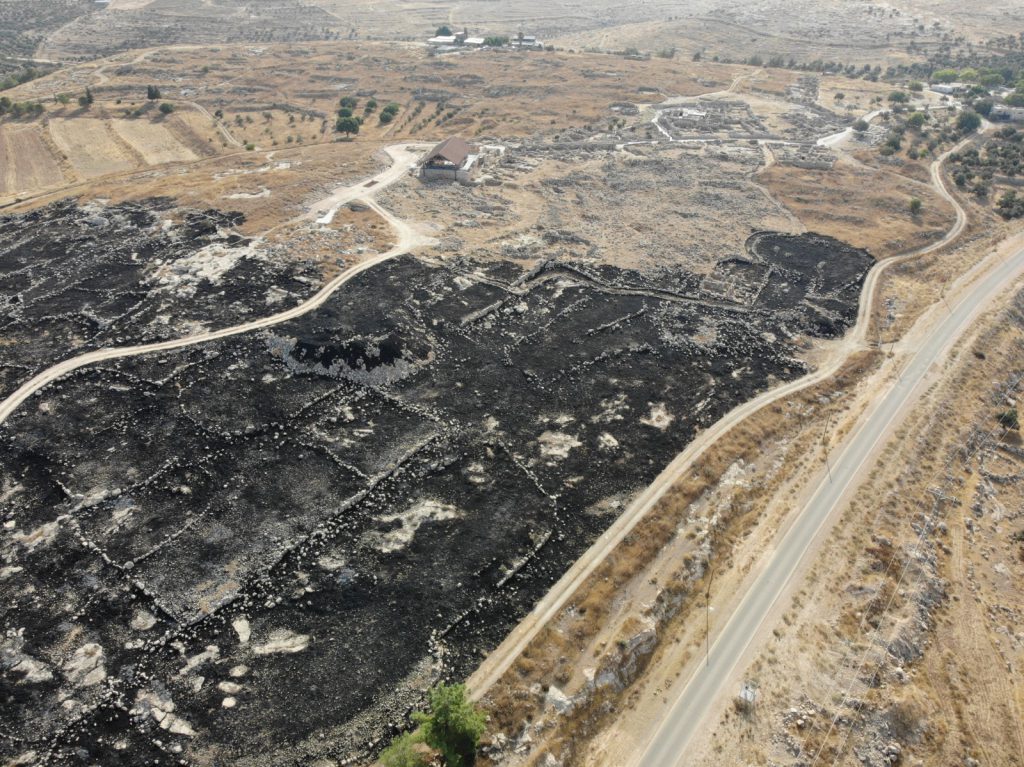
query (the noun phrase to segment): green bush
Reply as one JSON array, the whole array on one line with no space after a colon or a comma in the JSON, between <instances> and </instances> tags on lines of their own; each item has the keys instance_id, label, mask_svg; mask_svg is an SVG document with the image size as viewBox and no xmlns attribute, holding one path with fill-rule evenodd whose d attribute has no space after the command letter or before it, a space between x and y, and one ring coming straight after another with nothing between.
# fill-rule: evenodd
<instances>
[{"instance_id":1,"label":"green bush","mask_svg":"<svg viewBox=\"0 0 1024 767\"><path fill-rule=\"evenodd\" d=\"M1017 408L1010 408L998 415L997 419L1000 425L1008 429L1019 430L1020 428L1019 414Z\"/></svg>"},{"instance_id":2,"label":"green bush","mask_svg":"<svg viewBox=\"0 0 1024 767\"><path fill-rule=\"evenodd\" d=\"M958 115L956 123L958 129L965 134L971 133L977 130L981 124L981 116L972 110L965 110Z\"/></svg>"},{"instance_id":3,"label":"green bush","mask_svg":"<svg viewBox=\"0 0 1024 767\"><path fill-rule=\"evenodd\" d=\"M447 767L463 767L473 764L479 739L486 727L484 715L467 699L465 685L441 685L430 692L430 714L417 713L413 718L420 726L424 742L442 753Z\"/></svg>"},{"instance_id":4,"label":"green bush","mask_svg":"<svg viewBox=\"0 0 1024 767\"><path fill-rule=\"evenodd\" d=\"M383 767L427 767L428 763L415 747L422 742L422 737L417 733L406 733L395 739L381 754L379 760Z\"/></svg>"}]
</instances>

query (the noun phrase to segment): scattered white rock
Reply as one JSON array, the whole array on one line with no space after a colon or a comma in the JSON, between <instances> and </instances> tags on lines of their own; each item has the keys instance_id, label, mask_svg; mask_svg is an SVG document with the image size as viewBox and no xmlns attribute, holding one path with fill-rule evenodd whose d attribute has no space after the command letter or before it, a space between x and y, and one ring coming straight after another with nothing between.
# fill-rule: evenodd
<instances>
[{"instance_id":1,"label":"scattered white rock","mask_svg":"<svg viewBox=\"0 0 1024 767\"><path fill-rule=\"evenodd\" d=\"M547 457L559 460L567 458L570 451L575 448L582 446L582 444L575 436L562 432L546 431L539 436L538 441L540 445L541 454Z\"/></svg>"},{"instance_id":2,"label":"scattered white rock","mask_svg":"<svg viewBox=\"0 0 1024 767\"><path fill-rule=\"evenodd\" d=\"M571 711L573 707L573 703L571 699L562 692L558 687L550 686L545 697L545 706L552 708L559 714L565 714Z\"/></svg>"},{"instance_id":3,"label":"scattered white rock","mask_svg":"<svg viewBox=\"0 0 1024 767\"><path fill-rule=\"evenodd\" d=\"M18 573L23 571L23 568L19 566L7 566L0 568L0 581L5 580Z\"/></svg>"},{"instance_id":4,"label":"scattered white rock","mask_svg":"<svg viewBox=\"0 0 1024 767\"><path fill-rule=\"evenodd\" d=\"M46 523L27 533L17 532L12 535L14 541L32 551L39 546L46 546L52 543L56 539L59 528L57 520L52 522Z\"/></svg>"},{"instance_id":5,"label":"scattered white rock","mask_svg":"<svg viewBox=\"0 0 1024 767\"><path fill-rule=\"evenodd\" d=\"M215 645L208 645L204 651L188 659L185 666L179 672L179 676L184 676L188 674L196 668L205 663L215 660L219 657L220 653L219 647Z\"/></svg>"},{"instance_id":6,"label":"scattered white rock","mask_svg":"<svg viewBox=\"0 0 1024 767\"><path fill-rule=\"evenodd\" d=\"M222 701L222 707L230 709L230 708L234 708L237 704L236 698L228 696L230 697L225 697Z\"/></svg>"},{"instance_id":7,"label":"scattered white rock","mask_svg":"<svg viewBox=\"0 0 1024 767\"><path fill-rule=\"evenodd\" d=\"M664 402L651 405L648 417L640 419L641 423L663 431L675 420L675 416L669 413Z\"/></svg>"},{"instance_id":8,"label":"scattered white rock","mask_svg":"<svg viewBox=\"0 0 1024 767\"><path fill-rule=\"evenodd\" d=\"M190 724L185 720L172 713L175 709L175 705L169 693L164 690L159 692L152 690L139 690L136 695L135 705L130 713L137 715L144 715L148 713L159 725L163 729L174 734L190 737L194 737L196 733Z\"/></svg>"},{"instance_id":9,"label":"scattered white rock","mask_svg":"<svg viewBox=\"0 0 1024 767\"><path fill-rule=\"evenodd\" d=\"M261 187L259 192L237 192L226 196L227 199L258 199L271 196L271 191L265 187Z\"/></svg>"},{"instance_id":10,"label":"scattered white rock","mask_svg":"<svg viewBox=\"0 0 1024 767\"><path fill-rule=\"evenodd\" d=\"M107 676L105 668L103 648L99 644L93 643L87 643L76 650L71 659L65 663L63 669L66 676L73 685L83 687L93 686L103 681Z\"/></svg>"},{"instance_id":11,"label":"scattered white rock","mask_svg":"<svg viewBox=\"0 0 1024 767\"><path fill-rule=\"evenodd\" d=\"M265 655L279 653L296 653L304 650L308 647L310 636L299 634L286 629L278 629L271 632L267 643L253 646L253 652L257 655Z\"/></svg>"},{"instance_id":12,"label":"scattered white rock","mask_svg":"<svg viewBox=\"0 0 1024 767\"><path fill-rule=\"evenodd\" d=\"M232 626L238 636L240 642L244 644L248 642L250 638L251 632L249 621L244 617L240 617L232 622Z\"/></svg>"},{"instance_id":13,"label":"scattered white rock","mask_svg":"<svg viewBox=\"0 0 1024 767\"><path fill-rule=\"evenodd\" d=\"M151 613L145 610L136 610L130 624L132 629L143 631L151 629L156 624L157 620Z\"/></svg>"},{"instance_id":14,"label":"scattered white rock","mask_svg":"<svg viewBox=\"0 0 1024 767\"><path fill-rule=\"evenodd\" d=\"M383 535L375 534L379 540L377 547L381 552L388 553L397 551L409 545L422 525L429 522L436 522L454 519L460 516L459 510L454 506L429 499L424 499L418 501L405 511L395 514L380 517L379 521L385 523L400 522L401 526Z\"/></svg>"}]
</instances>

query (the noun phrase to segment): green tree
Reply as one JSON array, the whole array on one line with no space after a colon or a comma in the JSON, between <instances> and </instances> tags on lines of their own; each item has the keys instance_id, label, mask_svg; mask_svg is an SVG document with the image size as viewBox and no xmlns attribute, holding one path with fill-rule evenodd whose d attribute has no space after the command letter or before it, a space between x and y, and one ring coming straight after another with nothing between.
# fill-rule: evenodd
<instances>
[{"instance_id":1,"label":"green tree","mask_svg":"<svg viewBox=\"0 0 1024 767\"><path fill-rule=\"evenodd\" d=\"M473 764L479 739L486 727L484 715L467 699L465 685L440 685L430 692L430 714L417 713L413 719L420 725L424 741L443 755L447 767L463 767Z\"/></svg>"},{"instance_id":2,"label":"green tree","mask_svg":"<svg viewBox=\"0 0 1024 767\"><path fill-rule=\"evenodd\" d=\"M340 107L349 109L354 110L358 105L357 99L351 96L346 96L341 98L340 103Z\"/></svg>"},{"instance_id":3,"label":"green tree","mask_svg":"<svg viewBox=\"0 0 1024 767\"><path fill-rule=\"evenodd\" d=\"M443 26L438 27L435 33L436 36L452 36L452 31L450 27L446 25L441 25Z\"/></svg>"},{"instance_id":4,"label":"green tree","mask_svg":"<svg viewBox=\"0 0 1024 767\"><path fill-rule=\"evenodd\" d=\"M923 207L923 203L920 199L915 197L910 200L909 205L909 209L912 215L916 217L921 213Z\"/></svg>"},{"instance_id":5,"label":"green tree","mask_svg":"<svg viewBox=\"0 0 1024 767\"><path fill-rule=\"evenodd\" d=\"M147 85L147 100L157 100L161 98L161 93L158 87L154 85Z\"/></svg>"},{"instance_id":6,"label":"green tree","mask_svg":"<svg viewBox=\"0 0 1024 767\"><path fill-rule=\"evenodd\" d=\"M924 88L923 83L915 81L908 84L908 88L911 92L918 93L923 92Z\"/></svg>"},{"instance_id":7,"label":"green tree","mask_svg":"<svg viewBox=\"0 0 1024 767\"><path fill-rule=\"evenodd\" d=\"M427 767L428 762L416 747L422 742L422 738L416 733L406 733L395 739L381 754L379 760L384 767Z\"/></svg>"},{"instance_id":8,"label":"green tree","mask_svg":"<svg viewBox=\"0 0 1024 767\"><path fill-rule=\"evenodd\" d=\"M343 106L338 111L338 116L343 118L352 117L353 115L353 111L351 108Z\"/></svg>"},{"instance_id":9,"label":"green tree","mask_svg":"<svg viewBox=\"0 0 1024 767\"><path fill-rule=\"evenodd\" d=\"M981 116L972 110L965 110L960 113L956 122L957 127L960 132L966 134L976 131L981 126Z\"/></svg>"},{"instance_id":10,"label":"green tree","mask_svg":"<svg viewBox=\"0 0 1024 767\"><path fill-rule=\"evenodd\" d=\"M89 87L87 87L84 94L78 98L78 102L81 107L86 108L90 107L94 102L94 97Z\"/></svg>"},{"instance_id":11,"label":"green tree","mask_svg":"<svg viewBox=\"0 0 1024 767\"><path fill-rule=\"evenodd\" d=\"M394 118L397 114L400 108L398 104L392 102L385 106L381 112L379 118L380 124L387 124L393 121Z\"/></svg>"},{"instance_id":12,"label":"green tree","mask_svg":"<svg viewBox=\"0 0 1024 767\"><path fill-rule=\"evenodd\" d=\"M954 69L943 69L933 72L931 79L932 83L949 83L956 82L959 78L959 72Z\"/></svg>"},{"instance_id":13,"label":"green tree","mask_svg":"<svg viewBox=\"0 0 1024 767\"><path fill-rule=\"evenodd\" d=\"M987 118L991 114L994 104L993 99L980 99L973 102L971 106L977 113Z\"/></svg>"},{"instance_id":14,"label":"green tree","mask_svg":"<svg viewBox=\"0 0 1024 767\"><path fill-rule=\"evenodd\" d=\"M164 115L168 115L173 112L175 108L173 104L166 102L162 102L159 107L159 111Z\"/></svg>"},{"instance_id":15,"label":"green tree","mask_svg":"<svg viewBox=\"0 0 1024 767\"><path fill-rule=\"evenodd\" d=\"M920 131L927 119L927 116L924 112L916 111L910 114L907 118L907 125L913 129Z\"/></svg>"},{"instance_id":16,"label":"green tree","mask_svg":"<svg viewBox=\"0 0 1024 767\"><path fill-rule=\"evenodd\" d=\"M351 135L358 134L361 126L360 120L354 116L338 117L335 128L337 132L341 132L351 136Z\"/></svg>"},{"instance_id":17,"label":"green tree","mask_svg":"<svg viewBox=\"0 0 1024 767\"><path fill-rule=\"evenodd\" d=\"M888 99L891 102L895 104L906 104L909 100L909 96L905 92L901 91L894 91L889 94Z\"/></svg>"},{"instance_id":18,"label":"green tree","mask_svg":"<svg viewBox=\"0 0 1024 767\"><path fill-rule=\"evenodd\" d=\"M855 131L859 133L865 133L869 128L869 124L866 120L862 119L858 119L852 126Z\"/></svg>"}]
</instances>

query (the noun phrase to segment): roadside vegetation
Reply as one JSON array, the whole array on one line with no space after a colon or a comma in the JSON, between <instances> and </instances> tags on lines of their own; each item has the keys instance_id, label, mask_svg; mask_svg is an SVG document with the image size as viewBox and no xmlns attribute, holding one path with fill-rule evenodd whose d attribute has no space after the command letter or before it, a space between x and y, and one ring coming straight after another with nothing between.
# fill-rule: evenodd
<instances>
[{"instance_id":1,"label":"roadside vegetation","mask_svg":"<svg viewBox=\"0 0 1024 767\"><path fill-rule=\"evenodd\" d=\"M1013 184L1024 172L1024 133L1011 125L1000 129L980 147L971 147L951 156L951 175L957 187L983 199L989 197L994 187L1000 184ZM1024 196L1010 189L998 199L997 210L1005 219L1024 217Z\"/></svg>"},{"instance_id":2,"label":"roadside vegetation","mask_svg":"<svg viewBox=\"0 0 1024 767\"><path fill-rule=\"evenodd\" d=\"M413 715L413 721L419 726L412 732L398 736L380 756L380 763L386 767L428 767L439 754L445 767L467 767L474 764L479 740L486 727L485 715L467 699L465 685L440 685L429 693L429 712L418 712Z\"/></svg>"}]
</instances>

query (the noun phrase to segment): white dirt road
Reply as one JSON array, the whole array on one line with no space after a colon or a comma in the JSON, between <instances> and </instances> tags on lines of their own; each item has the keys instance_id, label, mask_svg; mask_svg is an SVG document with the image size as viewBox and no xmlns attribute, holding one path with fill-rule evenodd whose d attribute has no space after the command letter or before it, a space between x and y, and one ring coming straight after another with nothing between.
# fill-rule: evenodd
<instances>
[{"instance_id":1,"label":"white dirt road","mask_svg":"<svg viewBox=\"0 0 1024 767\"><path fill-rule=\"evenodd\" d=\"M314 206L304 217L328 222L342 205L358 200L373 208L395 228L398 239L394 247L341 273L310 298L291 309L243 324L157 343L97 350L65 360L35 375L0 403L0 425L26 400L48 384L79 368L109 360L183 348L269 327L291 320L317 308L342 286L364 271L415 248L429 245L431 240L417 233L413 227L397 219L374 202L371 196L406 176L422 147L402 144L385 149L394 163L389 168L368 181L340 188Z\"/></svg>"},{"instance_id":2,"label":"white dirt road","mask_svg":"<svg viewBox=\"0 0 1024 767\"><path fill-rule=\"evenodd\" d=\"M467 683L473 698L479 700L496 683L544 626L568 604L577 590L673 486L711 446L746 418L778 400L833 377L852 354L866 348L868 339L868 320L881 276L895 265L943 248L959 237L966 225L966 213L946 187L941 174L942 165L950 154L961 148L961 144L937 158L931 167L932 182L938 193L951 203L956 211L956 222L940 241L911 253L881 262L869 274L862 291L856 327L831 351L831 360L811 374L771 390L736 408L695 438L633 502L630 506L563 576L548 593L484 661Z\"/></svg>"}]
</instances>

